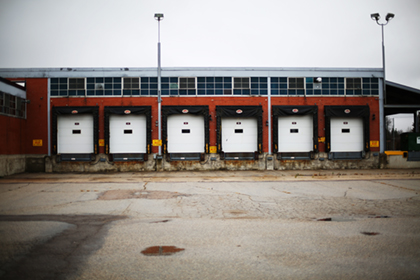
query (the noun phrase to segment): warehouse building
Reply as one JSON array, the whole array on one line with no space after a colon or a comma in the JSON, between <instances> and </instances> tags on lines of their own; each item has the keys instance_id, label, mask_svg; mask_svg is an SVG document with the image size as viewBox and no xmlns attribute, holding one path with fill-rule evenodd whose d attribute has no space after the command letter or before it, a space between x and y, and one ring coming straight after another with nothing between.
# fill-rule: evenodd
<instances>
[{"instance_id":1,"label":"warehouse building","mask_svg":"<svg viewBox=\"0 0 420 280\"><path fill-rule=\"evenodd\" d=\"M163 68L160 85L156 68L73 68L48 69L33 68L29 69L0 69L3 85L0 102L3 109L0 119L3 127L1 154L10 156L24 155L26 168L51 172L67 172L181 170L256 170L378 168L380 160L379 94L382 90L383 69L293 68ZM14 116L3 108L11 106L12 95L16 96ZM159 88L162 102L158 102Z\"/></svg>"}]
</instances>

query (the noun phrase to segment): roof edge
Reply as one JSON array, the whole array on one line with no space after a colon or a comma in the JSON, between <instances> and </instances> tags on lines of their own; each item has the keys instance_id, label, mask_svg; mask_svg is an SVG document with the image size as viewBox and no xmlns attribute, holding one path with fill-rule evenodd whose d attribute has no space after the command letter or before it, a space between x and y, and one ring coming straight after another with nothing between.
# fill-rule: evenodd
<instances>
[{"instance_id":1,"label":"roof edge","mask_svg":"<svg viewBox=\"0 0 420 280\"><path fill-rule=\"evenodd\" d=\"M298 71L370 71L381 72L384 70L381 68L374 68L352 67L282 67L162 67L162 70L179 71L197 70L206 71L219 71L217 70L226 71ZM113 71L130 71L157 70L157 67L52 67L50 68L36 67L34 68L0 68L0 72L21 72L25 71L30 72L37 72L41 71L54 72L64 72L87 71L106 71L104 72Z\"/></svg>"},{"instance_id":2,"label":"roof edge","mask_svg":"<svg viewBox=\"0 0 420 280\"><path fill-rule=\"evenodd\" d=\"M420 94L420 89L418 89L411 87L400 84L386 80L386 84L387 86L391 86L404 90L412 92L418 94Z\"/></svg>"},{"instance_id":3,"label":"roof edge","mask_svg":"<svg viewBox=\"0 0 420 280\"><path fill-rule=\"evenodd\" d=\"M1 76L0 78L0 82L2 82L9 85L14 87L18 89L26 91L26 88L11 81L3 78Z\"/></svg>"},{"instance_id":4,"label":"roof edge","mask_svg":"<svg viewBox=\"0 0 420 280\"><path fill-rule=\"evenodd\" d=\"M275 76L283 72L287 75L302 75L307 77L319 75L323 77L330 75L330 73L337 73L341 77L350 74L351 77L355 77L360 73L362 77L375 77L380 78L384 77L382 68L332 68L324 67L320 68L308 67L162 67L162 75L187 75L200 75L201 72L204 75L233 75L248 75L248 72L254 72L256 76ZM137 68L139 67L127 68L71 68L0 68L0 76L11 78L43 78L62 77L97 76L110 77L114 76L131 77L157 74L157 68L153 67Z\"/></svg>"}]
</instances>

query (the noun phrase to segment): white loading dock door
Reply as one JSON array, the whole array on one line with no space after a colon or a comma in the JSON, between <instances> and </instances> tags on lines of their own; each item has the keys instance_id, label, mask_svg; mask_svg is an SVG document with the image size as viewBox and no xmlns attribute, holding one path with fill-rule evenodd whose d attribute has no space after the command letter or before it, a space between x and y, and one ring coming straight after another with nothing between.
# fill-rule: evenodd
<instances>
[{"instance_id":1,"label":"white loading dock door","mask_svg":"<svg viewBox=\"0 0 420 280\"><path fill-rule=\"evenodd\" d=\"M363 128L363 118L342 118L332 117L331 120L331 152L359 152L363 151L364 147Z\"/></svg>"},{"instance_id":2,"label":"white loading dock door","mask_svg":"<svg viewBox=\"0 0 420 280\"><path fill-rule=\"evenodd\" d=\"M205 140L204 115L178 114L175 115L171 115L167 117L167 149L168 153L205 153Z\"/></svg>"},{"instance_id":3,"label":"white loading dock door","mask_svg":"<svg viewBox=\"0 0 420 280\"><path fill-rule=\"evenodd\" d=\"M83 115L61 115L57 116L57 148L58 154L86 154L94 152L94 132L93 134L94 120L93 115L81 114Z\"/></svg>"},{"instance_id":4,"label":"white loading dock door","mask_svg":"<svg viewBox=\"0 0 420 280\"><path fill-rule=\"evenodd\" d=\"M109 119L109 126L110 140L109 152L113 154L120 153L146 153L147 132L146 123L146 115L111 115Z\"/></svg>"},{"instance_id":5,"label":"white loading dock door","mask_svg":"<svg viewBox=\"0 0 420 280\"><path fill-rule=\"evenodd\" d=\"M313 115L292 115L290 116L280 116L278 119L278 152L309 152L313 150Z\"/></svg>"},{"instance_id":6,"label":"white loading dock door","mask_svg":"<svg viewBox=\"0 0 420 280\"><path fill-rule=\"evenodd\" d=\"M254 153L254 152L258 151L258 127L257 118L236 118L224 117L221 121L222 138L221 141L222 151L226 153L234 153L238 152L245 153L250 152Z\"/></svg>"}]
</instances>

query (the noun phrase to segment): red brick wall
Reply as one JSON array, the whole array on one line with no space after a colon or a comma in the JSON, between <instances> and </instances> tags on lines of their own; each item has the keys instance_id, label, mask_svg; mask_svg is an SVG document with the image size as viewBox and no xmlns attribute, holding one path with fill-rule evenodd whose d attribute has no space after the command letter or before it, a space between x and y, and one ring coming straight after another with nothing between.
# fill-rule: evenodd
<instances>
[{"instance_id":1,"label":"red brick wall","mask_svg":"<svg viewBox=\"0 0 420 280\"><path fill-rule=\"evenodd\" d=\"M26 99L31 101L27 106L27 120L5 116L0 116L0 127L2 128L0 131L0 154L48 154L48 143L47 139L48 135L47 124L47 108L48 79L30 78L26 79L18 78L14 78L9 80L26 81ZM42 146L33 146L33 140L42 140Z\"/></svg>"},{"instance_id":2,"label":"red brick wall","mask_svg":"<svg viewBox=\"0 0 420 280\"><path fill-rule=\"evenodd\" d=\"M47 103L48 80L43 78L26 79L27 97L31 102L27 106L27 120L4 116L0 116L0 126L5 129L0 129L0 154L48 154ZM325 137L324 105L370 105L370 141L379 140L379 109L377 97L282 97L274 96L271 100L271 105L317 105L319 109L318 116L318 130L319 137ZM250 105L263 107L263 151L268 153L268 128L266 124L268 118L267 97L216 97L208 96L206 97L162 97L162 106L177 105L208 105L212 121L210 121L210 146L216 146L216 119L215 114L216 106ZM158 139L158 132L155 124L158 114L157 97L74 97L58 98L52 97L50 106L95 106L99 106L99 139L104 139L104 106L152 106L152 139ZM43 146L33 146L33 140L42 140ZM324 144L320 142L319 149L320 153L326 150ZM104 154L104 147L99 147L99 152ZM157 154L157 147L153 147L152 152ZM379 148L371 148L372 151L379 151ZM371 120L374 113L376 120Z\"/></svg>"},{"instance_id":3,"label":"red brick wall","mask_svg":"<svg viewBox=\"0 0 420 280\"><path fill-rule=\"evenodd\" d=\"M26 154L48 154L48 123L47 119L48 109L47 99L48 87L48 79L30 78L32 79L26 79L27 99L30 100L30 104L27 104L27 129L26 150ZM33 140L42 140L42 146L33 146Z\"/></svg>"},{"instance_id":4,"label":"red brick wall","mask_svg":"<svg viewBox=\"0 0 420 280\"><path fill-rule=\"evenodd\" d=\"M268 128L265 124L268 119L267 112L267 97L166 97L162 97L162 106L191 105L209 105L209 114L213 117L209 124L210 132L210 146L216 146L216 120L215 116L216 106L250 105L263 107L263 148L264 152L268 152ZM324 105L364 105L369 104L371 115L376 114L376 119L370 123L370 140L379 140L379 110L377 98L373 97L272 97L272 105L318 105L319 109L319 124L318 128L319 137L325 137L325 132ZM158 139L158 132L155 123L158 109L156 97L105 97L73 98L51 98L51 106L99 106L99 126L100 128L99 139L104 139L104 106L152 106L152 139ZM319 148L321 152L325 151L324 143L321 143ZM157 147L153 147L152 152L157 154ZM100 147L99 152L104 153L104 147ZM379 148L372 148L371 151L379 151Z\"/></svg>"},{"instance_id":5,"label":"red brick wall","mask_svg":"<svg viewBox=\"0 0 420 280\"><path fill-rule=\"evenodd\" d=\"M0 115L0 154L12 155L13 154L25 154L26 130L26 122L24 119L6 116L4 115Z\"/></svg>"}]
</instances>

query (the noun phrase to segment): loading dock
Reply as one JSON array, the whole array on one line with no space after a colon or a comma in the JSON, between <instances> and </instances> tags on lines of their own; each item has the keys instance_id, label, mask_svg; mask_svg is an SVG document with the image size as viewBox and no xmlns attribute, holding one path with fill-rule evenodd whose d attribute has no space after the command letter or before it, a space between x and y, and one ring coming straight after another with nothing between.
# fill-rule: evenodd
<instances>
[{"instance_id":1,"label":"loading dock","mask_svg":"<svg viewBox=\"0 0 420 280\"><path fill-rule=\"evenodd\" d=\"M149 106L128 107L122 106L115 107L107 106L105 109L105 141L106 153L109 154L112 161L142 161L147 160L147 154L150 153L151 137L151 107Z\"/></svg>"},{"instance_id":2,"label":"loading dock","mask_svg":"<svg viewBox=\"0 0 420 280\"><path fill-rule=\"evenodd\" d=\"M248 117L249 118L244 118L224 117L221 122L222 132L222 142L223 152L228 153L253 153L258 151L258 132L257 119Z\"/></svg>"},{"instance_id":3,"label":"loading dock","mask_svg":"<svg viewBox=\"0 0 420 280\"><path fill-rule=\"evenodd\" d=\"M369 117L370 115L369 106L325 106L326 136L326 149L329 153L329 159L360 159L364 157L365 153L369 151L370 147L369 142Z\"/></svg>"},{"instance_id":4,"label":"loading dock","mask_svg":"<svg viewBox=\"0 0 420 280\"><path fill-rule=\"evenodd\" d=\"M204 147L205 140L204 137L204 116L200 115L182 114L174 115L168 116L167 122L168 124L168 135L167 133L168 140L167 149L168 153L204 153L205 148Z\"/></svg>"},{"instance_id":5,"label":"loading dock","mask_svg":"<svg viewBox=\"0 0 420 280\"><path fill-rule=\"evenodd\" d=\"M385 166L380 149L385 144L382 138L383 109L378 100L379 93L383 93L383 71L378 68L294 68L272 67L268 68L250 67L216 68L212 67L182 68L165 68L160 83L156 77L156 68L75 68L3 69L1 73L11 81L26 82L31 104L13 102L0 93L0 102L4 111L27 108L28 116L27 120L16 120L7 116L0 116L4 127L9 128L3 146L6 153L28 154L32 159L37 154L45 163L45 170L56 172L112 171L209 170L259 170L375 168ZM96 105L99 109L99 125L93 129L99 136L92 144L96 161L82 164L57 163L53 151L58 152L57 142L54 138L51 112L55 106L67 107ZM363 160L328 160L330 154L336 159L341 152L333 144L331 149L331 133L326 131L324 107L334 105L357 106L370 105L370 150ZM145 162L124 164L111 162L114 156L131 150L136 156L140 154L146 155L144 147L135 147L125 150L113 145L115 138L106 133L107 125L104 119L106 106L150 106L153 113L150 130L151 139L149 159ZM183 148L178 150L171 146L171 125L159 130L163 125L161 109L165 106L176 106L179 110L171 115L184 114L182 110L188 107L209 107L209 114L198 122L209 122L209 127L205 127L204 134L208 133L203 143L197 137L200 149L194 150L193 156L198 160L208 149L212 151L204 156L205 162L177 162L176 157L187 160L189 151ZM311 133L303 133L301 122L309 123L309 118L296 114L293 120L274 115L273 106L315 106L319 108L318 128L313 124L313 147L309 147ZM249 149L240 143L239 147L223 142L227 118L232 118L236 127L232 127L233 136L242 136L248 133L247 129L242 127L248 118L257 122L257 143L255 148L255 136L251 136ZM406 97L406 89L399 89L392 95L396 98L404 95L405 103L385 104L385 116L388 109L387 105L409 107L410 111L419 107L411 101L419 96L417 91ZM260 107L263 111L261 121L258 114L245 116L246 110L244 106ZM234 107L234 114L216 115L216 107ZM305 134L305 144L286 140L282 134L289 134L287 138ZM193 134L193 130L184 126L179 134ZM136 133L127 127L120 132L128 135ZM360 154L366 151L366 142L363 138L363 149L355 152ZM255 159L259 160L228 161L223 159ZM156 100L159 84L162 98ZM283 120L291 125L282 130ZM235 114L236 109L241 109L243 114ZM319 138L319 152L316 142Z\"/></svg>"},{"instance_id":6,"label":"loading dock","mask_svg":"<svg viewBox=\"0 0 420 280\"><path fill-rule=\"evenodd\" d=\"M204 160L204 154L209 152L209 122L208 124L209 113L208 106L162 106L162 119L163 151L168 155L167 160Z\"/></svg>"},{"instance_id":7,"label":"loading dock","mask_svg":"<svg viewBox=\"0 0 420 280\"><path fill-rule=\"evenodd\" d=\"M58 154L64 154L87 153L89 154L94 152L93 141L93 116L88 114L81 115L60 115L57 120L58 130L57 138L58 144Z\"/></svg>"},{"instance_id":8,"label":"loading dock","mask_svg":"<svg viewBox=\"0 0 420 280\"><path fill-rule=\"evenodd\" d=\"M146 117L143 115L129 116L116 115L112 115L109 120L110 132L110 144L109 149L110 153L146 153Z\"/></svg>"},{"instance_id":9,"label":"loading dock","mask_svg":"<svg viewBox=\"0 0 420 280\"><path fill-rule=\"evenodd\" d=\"M58 161L90 161L94 159L94 154L97 154L98 130L98 107L54 107L52 111L53 113L53 152L59 155Z\"/></svg>"},{"instance_id":10,"label":"loading dock","mask_svg":"<svg viewBox=\"0 0 420 280\"><path fill-rule=\"evenodd\" d=\"M259 106L216 106L217 126L217 131L218 151L221 155L222 159L230 160L245 159L258 159L258 154L262 152L262 108Z\"/></svg>"},{"instance_id":11,"label":"loading dock","mask_svg":"<svg viewBox=\"0 0 420 280\"><path fill-rule=\"evenodd\" d=\"M297 106L289 105L287 106L273 106L273 132L274 152L278 154L278 159L309 159L313 158L313 153L318 151L318 106Z\"/></svg>"},{"instance_id":12,"label":"loading dock","mask_svg":"<svg viewBox=\"0 0 420 280\"><path fill-rule=\"evenodd\" d=\"M363 151L363 118L347 118L331 117L331 152L359 152Z\"/></svg>"}]
</instances>

